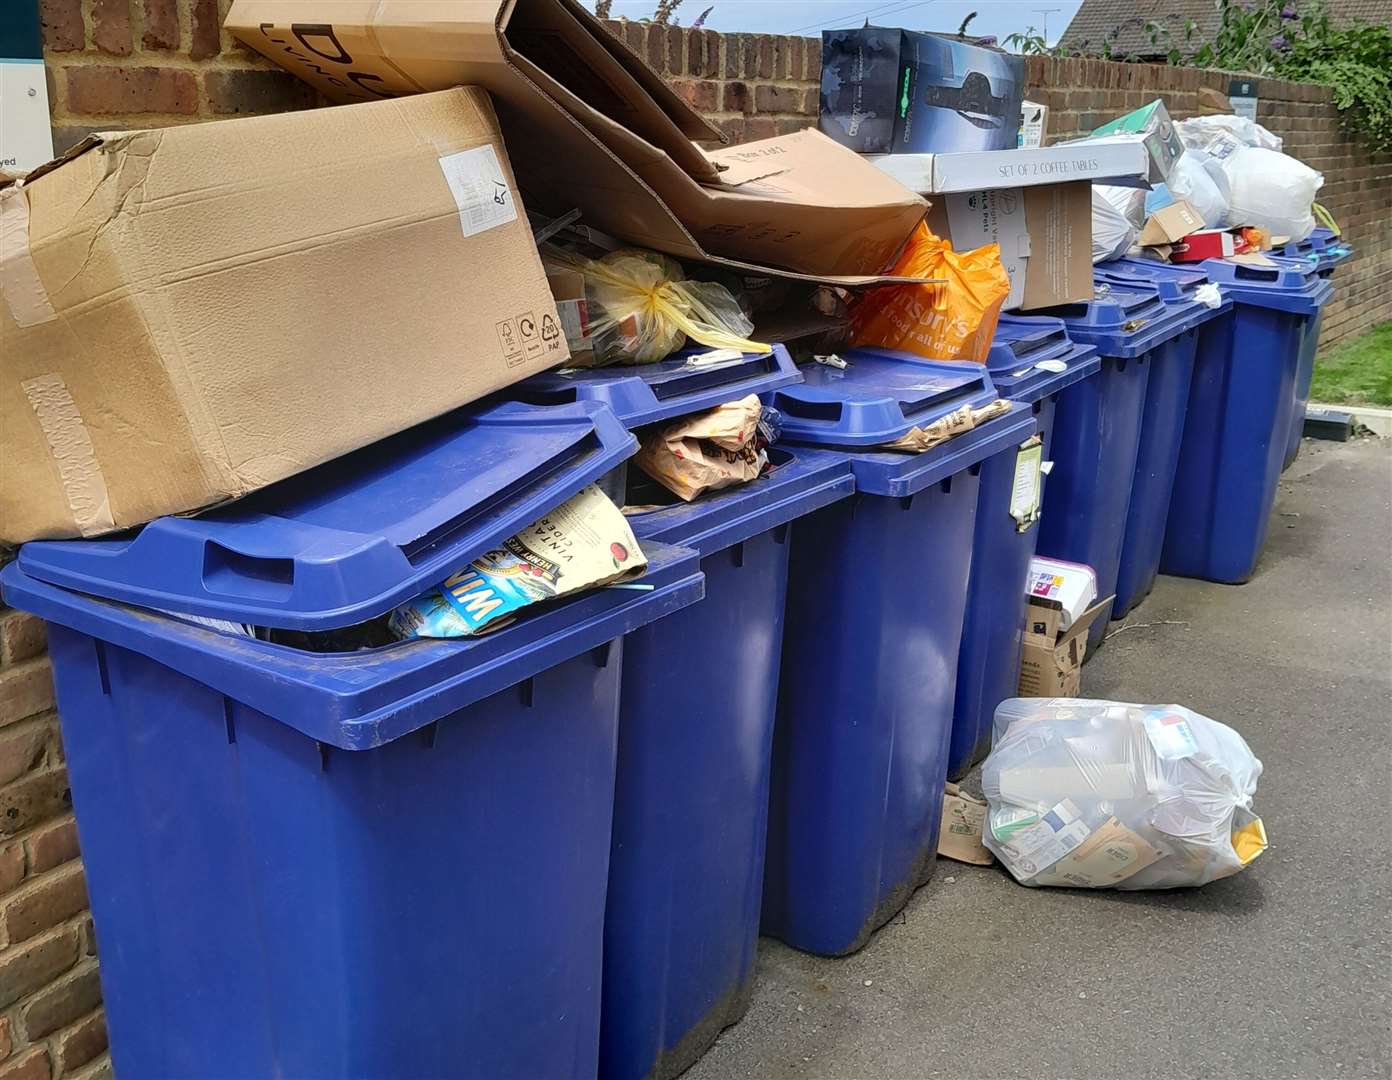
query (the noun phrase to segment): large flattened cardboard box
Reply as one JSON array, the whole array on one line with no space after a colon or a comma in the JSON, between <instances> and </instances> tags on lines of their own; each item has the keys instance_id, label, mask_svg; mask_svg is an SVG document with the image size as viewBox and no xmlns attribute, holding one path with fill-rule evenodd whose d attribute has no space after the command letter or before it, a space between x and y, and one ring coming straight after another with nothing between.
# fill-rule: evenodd
<instances>
[{"instance_id":1,"label":"large flattened cardboard box","mask_svg":"<svg viewBox=\"0 0 1392 1080\"><path fill-rule=\"evenodd\" d=\"M450 410L567 359L563 335L487 94L471 87L357 106L92 137L0 196L0 541L91 536L232 499Z\"/></svg>"},{"instance_id":2,"label":"large flattened cardboard box","mask_svg":"<svg viewBox=\"0 0 1392 1080\"><path fill-rule=\"evenodd\" d=\"M576 0L235 0L224 23L228 32L337 101L362 101L473 83L493 93L522 189L533 207L556 215L578 207L584 222L625 241L681 257L716 262L759 273L773 271L854 286L882 280L927 208L922 199L828 138L812 130L706 153L693 140L719 141L720 134Z\"/></svg>"}]
</instances>

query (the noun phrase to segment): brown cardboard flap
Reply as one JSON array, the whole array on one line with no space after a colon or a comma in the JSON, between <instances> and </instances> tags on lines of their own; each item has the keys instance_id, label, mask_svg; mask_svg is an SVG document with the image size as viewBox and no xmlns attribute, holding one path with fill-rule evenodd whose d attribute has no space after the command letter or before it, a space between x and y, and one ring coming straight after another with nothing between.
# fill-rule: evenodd
<instances>
[{"instance_id":1,"label":"brown cardboard flap","mask_svg":"<svg viewBox=\"0 0 1392 1080\"><path fill-rule=\"evenodd\" d=\"M1115 598L1114 594L1098 602L1081 613L1068 630L1059 636L1057 643L1058 647L1062 648L1086 632L1092 624L1104 611L1110 610Z\"/></svg>"},{"instance_id":2,"label":"brown cardboard flap","mask_svg":"<svg viewBox=\"0 0 1392 1080\"><path fill-rule=\"evenodd\" d=\"M1141 246L1153 246L1170 244L1181 240L1184 236L1204 228L1204 221L1191 204L1181 199L1155 212L1148 217L1137 241Z\"/></svg>"}]
</instances>

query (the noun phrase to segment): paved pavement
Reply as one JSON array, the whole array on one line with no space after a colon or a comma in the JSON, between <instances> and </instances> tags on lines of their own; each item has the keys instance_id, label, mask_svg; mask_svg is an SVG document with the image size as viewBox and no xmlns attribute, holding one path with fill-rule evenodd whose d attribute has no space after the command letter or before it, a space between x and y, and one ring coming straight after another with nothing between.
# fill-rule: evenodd
<instances>
[{"instance_id":1,"label":"paved pavement","mask_svg":"<svg viewBox=\"0 0 1392 1080\"><path fill-rule=\"evenodd\" d=\"M761 942L759 985L750 1011L687 1076L692 1080L763 1078L1075 1078L1085 1080L1250 1077L1264 1079L1392 1076L1392 878L1388 839L1392 808L1392 450L1386 442L1307 443L1284 481L1266 551L1254 581L1235 588L1165 577L1084 671L1084 693L1127 700L1183 703L1241 730L1266 766L1254 804L1267 825L1272 847L1247 872L1199 890L1153 893L1027 890L1000 871L940 861L934 880L859 954L839 961L809 958L770 941Z\"/></svg>"}]
</instances>

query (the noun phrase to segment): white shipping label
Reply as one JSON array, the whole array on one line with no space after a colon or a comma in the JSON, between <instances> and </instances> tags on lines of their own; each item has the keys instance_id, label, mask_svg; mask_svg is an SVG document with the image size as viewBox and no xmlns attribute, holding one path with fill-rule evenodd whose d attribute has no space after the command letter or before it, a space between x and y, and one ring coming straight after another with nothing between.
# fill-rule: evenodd
<instances>
[{"instance_id":1,"label":"white shipping label","mask_svg":"<svg viewBox=\"0 0 1392 1080\"><path fill-rule=\"evenodd\" d=\"M516 202L492 144L483 146L440 157L439 163L458 208L461 227L466 238L517 219Z\"/></svg>"},{"instance_id":2,"label":"white shipping label","mask_svg":"<svg viewBox=\"0 0 1392 1080\"><path fill-rule=\"evenodd\" d=\"M1145 730L1155 752L1160 759L1175 760L1189 757L1197 752L1198 746L1188 722L1181 716L1172 713L1163 715L1147 714L1144 718Z\"/></svg>"}]
</instances>

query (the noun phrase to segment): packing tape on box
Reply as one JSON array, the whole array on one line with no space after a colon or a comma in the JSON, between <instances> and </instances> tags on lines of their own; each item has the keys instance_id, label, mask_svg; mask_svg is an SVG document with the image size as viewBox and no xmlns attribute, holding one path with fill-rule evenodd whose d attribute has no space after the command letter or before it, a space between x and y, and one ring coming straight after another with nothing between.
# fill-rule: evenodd
<instances>
[{"instance_id":1,"label":"packing tape on box","mask_svg":"<svg viewBox=\"0 0 1392 1080\"><path fill-rule=\"evenodd\" d=\"M0 193L0 291L16 324L21 327L29 327L56 319L56 313L44 288L30 253L29 242L29 216L27 194L21 186Z\"/></svg>"},{"instance_id":2,"label":"packing tape on box","mask_svg":"<svg viewBox=\"0 0 1392 1080\"><path fill-rule=\"evenodd\" d=\"M51 373L24 381L21 385L37 417L59 470L61 483L77 529L82 536L89 537L112 531L115 525L111 512L108 490L89 435L78 408L60 375Z\"/></svg>"}]
</instances>

